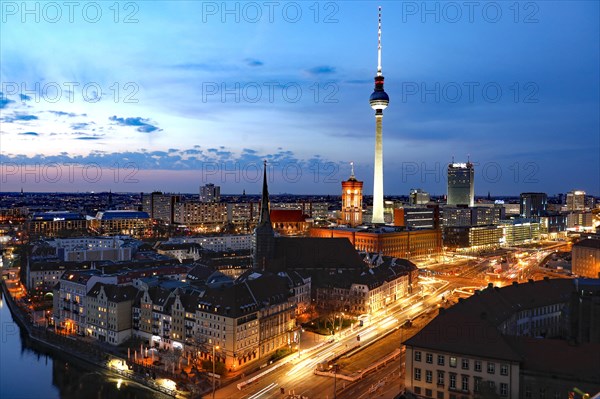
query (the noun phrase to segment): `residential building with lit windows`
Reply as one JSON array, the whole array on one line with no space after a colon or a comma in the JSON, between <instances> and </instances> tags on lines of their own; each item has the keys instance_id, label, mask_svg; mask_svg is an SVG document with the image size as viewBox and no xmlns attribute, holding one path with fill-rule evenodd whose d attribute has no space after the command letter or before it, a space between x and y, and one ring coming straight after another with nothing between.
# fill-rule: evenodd
<instances>
[{"instance_id":1,"label":"residential building with lit windows","mask_svg":"<svg viewBox=\"0 0 600 399\"><path fill-rule=\"evenodd\" d=\"M97 233L103 235L130 235L136 237L144 237L151 234L152 220L148 213L137 211L109 210L108 211L98 212L95 218L90 221L90 228Z\"/></svg>"},{"instance_id":2,"label":"residential building with lit windows","mask_svg":"<svg viewBox=\"0 0 600 399\"><path fill-rule=\"evenodd\" d=\"M240 202L238 203L227 203L227 220L235 226L242 231L249 231L255 227L260 214L260 202Z\"/></svg>"},{"instance_id":3,"label":"residential building with lit windows","mask_svg":"<svg viewBox=\"0 0 600 399\"><path fill-rule=\"evenodd\" d=\"M200 187L200 191L199 198L200 202L208 203L213 202L220 202L221 195L220 194L220 186L215 186L212 182Z\"/></svg>"},{"instance_id":4,"label":"residential building with lit windows","mask_svg":"<svg viewBox=\"0 0 600 399\"><path fill-rule=\"evenodd\" d=\"M160 220L166 223L170 224L174 222L174 212L176 204L181 201L180 195L164 194L161 192L154 192L150 194L144 194L142 200L142 210L150 215L152 219Z\"/></svg>"},{"instance_id":5,"label":"residential building with lit windows","mask_svg":"<svg viewBox=\"0 0 600 399\"><path fill-rule=\"evenodd\" d=\"M75 333L81 335L85 335L87 309L86 303L87 294L94 285L99 282L110 284L117 284L117 275L105 275L99 270L95 270L75 271L68 271L63 274L59 282L53 289L53 316L55 325L63 329L68 333Z\"/></svg>"},{"instance_id":6,"label":"residential building with lit windows","mask_svg":"<svg viewBox=\"0 0 600 399\"><path fill-rule=\"evenodd\" d=\"M572 250L572 273L581 277L596 278L600 278L600 239L585 239L573 245Z\"/></svg>"},{"instance_id":7,"label":"residential building with lit windows","mask_svg":"<svg viewBox=\"0 0 600 399\"><path fill-rule=\"evenodd\" d=\"M86 336L91 337L101 342L106 342L113 345L119 345L127 340L131 337L132 319L132 305L138 291L134 286L123 286L100 283L96 283L86 295L86 330Z\"/></svg>"},{"instance_id":8,"label":"residential building with lit windows","mask_svg":"<svg viewBox=\"0 0 600 399\"><path fill-rule=\"evenodd\" d=\"M406 389L421 398L459 399L485 396L508 398L566 398L574 385L587 392L597 392L600 388L600 359L597 355L600 345L596 343L570 343L566 340L573 336L571 316L573 312L572 297L577 294L577 281L563 279L547 280L511 285L501 288L491 286L447 309L440 309L440 314L414 336L404 342L406 346L406 366L405 383ZM565 368L565 361L570 365Z\"/></svg>"},{"instance_id":9,"label":"residential building with lit windows","mask_svg":"<svg viewBox=\"0 0 600 399\"><path fill-rule=\"evenodd\" d=\"M194 243L200 245L202 249L217 252L244 250L252 249L253 243L253 236L249 234L242 235L217 235L174 237L169 240L168 243Z\"/></svg>"},{"instance_id":10,"label":"residential building with lit windows","mask_svg":"<svg viewBox=\"0 0 600 399\"><path fill-rule=\"evenodd\" d=\"M227 204L215 202L182 202L175 205L174 219L174 223L187 226L202 231L221 231L227 223Z\"/></svg>"},{"instance_id":11,"label":"residential building with lit windows","mask_svg":"<svg viewBox=\"0 0 600 399\"><path fill-rule=\"evenodd\" d=\"M574 190L567 193L566 198L566 205L567 211L581 211L585 210L586 206L585 199L586 195L585 191L578 190Z\"/></svg>"},{"instance_id":12,"label":"residential building with lit windows","mask_svg":"<svg viewBox=\"0 0 600 399\"><path fill-rule=\"evenodd\" d=\"M317 285L314 289L315 305L320 309L358 315L368 313L372 314L379 310L395 304L403 298L413 292L417 285L418 275L418 270L414 264L408 260L388 257L379 257L376 253L370 261L379 265L361 270L340 270L336 273L324 272L313 274Z\"/></svg>"},{"instance_id":13,"label":"residential building with lit windows","mask_svg":"<svg viewBox=\"0 0 600 399\"><path fill-rule=\"evenodd\" d=\"M167 282L149 279L140 285L140 292L133 307L133 330L135 335L145 339L152 345L165 349L173 349L178 348L196 358L203 359L211 359L213 347L219 348L215 350L216 360L224 363L227 368L240 367L251 361L268 357L277 349L289 345L294 336L296 304L290 300L290 292L287 279L270 274L256 273L248 273L236 280L214 279L215 275L208 275L203 283L197 281L194 286L177 282Z\"/></svg>"}]
</instances>

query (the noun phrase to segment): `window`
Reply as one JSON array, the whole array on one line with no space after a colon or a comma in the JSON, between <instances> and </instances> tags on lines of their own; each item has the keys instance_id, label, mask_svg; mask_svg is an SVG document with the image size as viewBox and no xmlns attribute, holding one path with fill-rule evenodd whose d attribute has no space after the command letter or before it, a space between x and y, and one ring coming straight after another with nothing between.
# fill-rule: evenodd
<instances>
[{"instance_id":1,"label":"window","mask_svg":"<svg viewBox=\"0 0 600 399\"><path fill-rule=\"evenodd\" d=\"M445 364L445 356L443 355L438 355L437 360L437 364L441 366L444 366Z\"/></svg>"},{"instance_id":2,"label":"window","mask_svg":"<svg viewBox=\"0 0 600 399\"><path fill-rule=\"evenodd\" d=\"M444 371L437 370L437 385L439 386L443 386L444 384Z\"/></svg>"},{"instance_id":3,"label":"window","mask_svg":"<svg viewBox=\"0 0 600 399\"><path fill-rule=\"evenodd\" d=\"M469 360L463 358L462 361L462 369L464 370L468 370L469 368Z\"/></svg>"},{"instance_id":4,"label":"window","mask_svg":"<svg viewBox=\"0 0 600 399\"><path fill-rule=\"evenodd\" d=\"M437 392L437 399L444 399L444 392L438 391Z\"/></svg>"},{"instance_id":5,"label":"window","mask_svg":"<svg viewBox=\"0 0 600 399\"><path fill-rule=\"evenodd\" d=\"M489 386L490 392L491 390L494 394L496 391L495 382L493 381L489 381Z\"/></svg>"},{"instance_id":6,"label":"window","mask_svg":"<svg viewBox=\"0 0 600 399\"><path fill-rule=\"evenodd\" d=\"M506 364L502 364L500 370L500 374L504 376L507 376L508 374L508 365Z\"/></svg>"},{"instance_id":7,"label":"window","mask_svg":"<svg viewBox=\"0 0 600 399\"><path fill-rule=\"evenodd\" d=\"M426 370L426 382L428 383L432 383L432 371L430 370Z\"/></svg>"},{"instance_id":8,"label":"window","mask_svg":"<svg viewBox=\"0 0 600 399\"><path fill-rule=\"evenodd\" d=\"M454 373L450 373L449 386L450 389L456 389L456 374Z\"/></svg>"},{"instance_id":9,"label":"window","mask_svg":"<svg viewBox=\"0 0 600 399\"><path fill-rule=\"evenodd\" d=\"M475 371L480 372L482 371L482 362L478 360L475 360L474 369Z\"/></svg>"},{"instance_id":10,"label":"window","mask_svg":"<svg viewBox=\"0 0 600 399\"><path fill-rule=\"evenodd\" d=\"M417 394L421 394L421 388L417 386L414 386L414 392Z\"/></svg>"},{"instance_id":11,"label":"window","mask_svg":"<svg viewBox=\"0 0 600 399\"><path fill-rule=\"evenodd\" d=\"M481 378L477 377L474 377L474 392L476 393L480 392L481 384Z\"/></svg>"},{"instance_id":12,"label":"window","mask_svg":"<svg viewBox=\"0 0 600 399\"><path fill-rule=\"evenodd\" d=\"M457 358L451 356L449 361L450 367L456 367L457 365Z\"/></svg>"},{"instance_id":13,"label":"window","mask_svg":"<svg viewBox=\"0 0 600 399\"><path fill-rule=\"evenodd\" d=\"M420 362L421 360L421 351L415 351L414 354L414 360Z\"/></svg>"},{"instance_id":14,"label":"window","mask_svg":"<svg viewBox=\"0 0 600 399\"><path fill-rule=\"evenodd\" d=\"M426 389L425 392L425 396L428 397L432 397L432 390L430 389Z\"/></svg>"},{"instance_id":15,"label":"window","mask_svg":"<svg viewBox=\"0 0 600 399\"><path fill-rule=\"evenodd\" d=\"M490 374L494 374L495 372L495 363L488 362L487 367L487 372Z\"/></svg>"},{"instance_id":16,"label":"window","mask_svg":"<svg viewBox=\"0 0 600 399\"><path fill-rule=\"evenodd\" d=\"M503 397L507 397L508 395L508 384L504 383L500 383L500 395Z\"/></svg>"},{"instance_id":17,"label":"window","mask_svg":"<svg viewBox=\"0 0 600 399\"><path fill-rule=\"evenodd\" d=\"M469 389L469 376L465 375L462 375L462 391L468 391Z\"/></svg>"},{"instance_id":18,"label":"window","mask_svg":"<svg viewBox=\"0 0 600 399\"><path fill-rule=\"evenodd\" d=\"M421 369L419 368L415 368L414 371L414 379L418 381L422 380L421 379Z\"/></svg>"},{"instance_id":19,"label":"window","mask_svg":"<svg viewBox=\"0 0 600 399\"><path fill-rule=\"evenodd\" d=\"M431 353L427 353L426 356L426 363L428 363L432 364L433 362L433 355Z\"/></svg>"}]
</instances>

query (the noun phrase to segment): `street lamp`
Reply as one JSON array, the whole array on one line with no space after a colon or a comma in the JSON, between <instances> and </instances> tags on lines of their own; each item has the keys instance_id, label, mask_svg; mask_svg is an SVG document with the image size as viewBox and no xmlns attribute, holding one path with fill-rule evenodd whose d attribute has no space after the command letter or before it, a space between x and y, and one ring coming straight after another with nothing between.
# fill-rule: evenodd
<instances>
[{"instance_id":1,"label":"street lamp","mask_svg":"<svg viewBox=\"0 0 600 399\"><path fill-rule=\"evenodd\" d=\"M337 397L337 377L338 365L336 362L333 366L334 376L334 397L332 398L336 399Z\"/></svg>"},{"instance_id":2,"label":"street lamp","mask_svg":"<svg viewBox=\"0 0 600 399\"><path fill-rule=\"evenodd\" d=\"M215 371L215 350L219 350L219 346L217 345L213 345L212 356L213 369L212 382L212 398L214 399L215 397L215 376L216 378Z\"/></svg>"}]
</instances>

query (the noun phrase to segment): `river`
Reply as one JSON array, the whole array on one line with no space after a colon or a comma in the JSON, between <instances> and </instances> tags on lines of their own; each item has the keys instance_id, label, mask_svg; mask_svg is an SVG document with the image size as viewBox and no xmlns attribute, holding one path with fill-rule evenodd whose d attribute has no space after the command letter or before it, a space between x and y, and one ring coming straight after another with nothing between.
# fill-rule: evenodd
<instances>
[{"instance_id":1,"label":"river","mask_svg":"<svg viewBox=\"0 0 600 399\"><path fill-rule=\"evenodd\" d=\"M103 370L69 357L63 354L50 352L31 343L27 335L14 321L0 289L0 398L5 399L105 399L161 399L165 396L135 383L108 375Z\"/></svg>"}]
</instances>

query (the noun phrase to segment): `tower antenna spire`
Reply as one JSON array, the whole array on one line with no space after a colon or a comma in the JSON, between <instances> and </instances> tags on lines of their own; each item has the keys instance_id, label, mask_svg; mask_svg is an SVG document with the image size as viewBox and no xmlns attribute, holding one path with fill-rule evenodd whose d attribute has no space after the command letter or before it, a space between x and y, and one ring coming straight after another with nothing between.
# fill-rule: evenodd
<instances>
[{"instance_id":1,"label":"tower antenna spire","mask_svg":"<svg viewBox=\"0 0 600 399\"><path fill-rule=\"evenodd\" d=\"M354 168L354 162L352 161L350 162L351 168L351 178L354 178L355 177Z\"/></svg>"},{"instance_id":2,"label":"tower antenna spire","mask_svg":"<svg viewBox=\"0 0 600 399\"><path fill-rule=\"evenodd\" d=\"M378 11L378 59L377 76L382 76L382 69L381 52L382 48L381 44L382 28L381 30L382 12L382 8L383 7L379 6Z\"/></svg>"}]
</instances>

